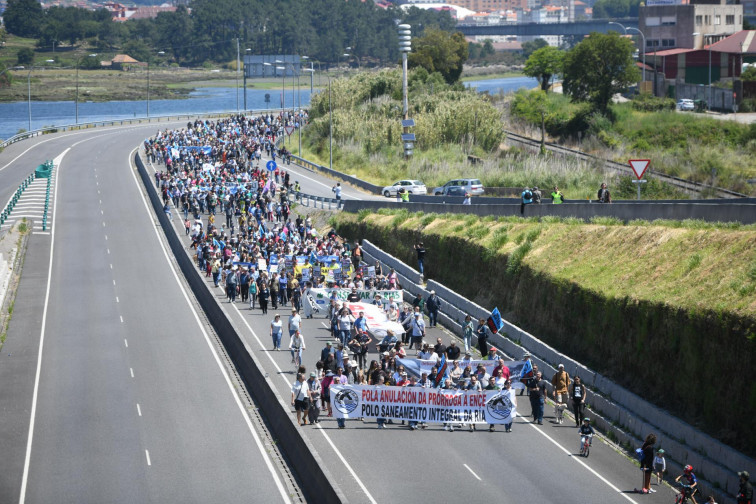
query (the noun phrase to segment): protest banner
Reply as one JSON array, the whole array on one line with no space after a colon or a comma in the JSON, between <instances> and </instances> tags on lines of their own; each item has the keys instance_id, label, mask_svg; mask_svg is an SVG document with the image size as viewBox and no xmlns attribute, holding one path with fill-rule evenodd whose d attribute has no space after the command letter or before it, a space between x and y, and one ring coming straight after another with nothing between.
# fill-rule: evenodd
<instances>
[{"instance_id":1,"label":"protest banner","mask_svg":"<svg viewBox=\"0 0 756 504\"><path fill-rule=\"evenodd\" d=\"M510 423L516 416L516 400L513 391L500 390L482 391L467 391L413 387L374 386L369 385L332 385L330 391L334 416L338 418L376 418L433 423L463 422L481 424L501 424Z\"/></svg>"},{"instance_id":2,"label":"protest banner","mask_svg":"<svg viewBox=\"0 0 756 504\"><path fill-rule=\"evenodd\" d=\"M432 360L425 360L413 358L397 358L397 364L402 365L409 374L419 377L423 373L430 374L431 370L434 366L438 366L439 362ZM525 363L524 361L504 361L504 363L510 371L510 377L512 384L512 388L525 389L524 384L519 381L523 371ZM491 360L469 360L461 359L457 361L463 371L465 367L470 366L472 372L476 371L478 365L483 365L489 377L497 365L499 361Z\"/></svg>"}]
</instances>

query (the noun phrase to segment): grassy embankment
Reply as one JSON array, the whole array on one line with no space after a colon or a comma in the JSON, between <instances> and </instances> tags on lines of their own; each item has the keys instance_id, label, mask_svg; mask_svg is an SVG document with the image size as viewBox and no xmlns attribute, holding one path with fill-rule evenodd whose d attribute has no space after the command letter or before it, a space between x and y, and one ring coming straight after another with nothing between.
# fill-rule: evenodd
<instances>
[{"instance_id":1,"label":"grassy embankment","mask_svg":"<svg viewBox=\"0 0 756 504\"><path fill-rule=\"evenodd\" d=\"M408 245L422 237L427 247L427 275L486 307L498 306L510 320L551 345L750 456L756 454L756 435L751 426L756 412L756 383L732 378L751 375L756 351L756 226L715 225L699 222L633 222L625 226L612 219L597 219L588 225L573 219L532 219L423 214L381 210L376 213L339 214L331 221L339 233L350 238L366 238L409 264L414 264L414 252Z\"/></svg>"},{"instance_id":2,"label":"grassy embankment","mask_svg":"<svg viewBox=\"0 0 756 504\"><path fill-rule=\"evenodd\" d=\"M430 188L442 185L453 177L479 177L485 186L504 187L538 186L547 189L557 184L568 199L594 198L602 181L609 183L614 198L634 198L635 188L628 177L620 177L615 172L607 171L600 164L548 156L540 156L505 146L502 128L512 129L516 125L504 113L498 97L490 97L456 86L448 86L438 79L421 72L412 72L410 76L410 115L418 124L413 130L418 140L413 157L408 161L404 159L401 147L401 85L398 72L386 71L334 81L332 88L333 124L333 161L335 169L379 185L388 185L402 178L420 179ZM312 123L305 131L302 144L302 156L320 164L328 164L329 154L328 148L329 126L327 92L313 95L311 111ZM645 198L679 198L685 196L667 185L653 181L643 188ZM480 157L482 161L472 166L467 160L470 154Z\"/></svg>"},{"instance_id":3,"label":"grassy embankment","mask_svg":"<svg viewBox=\"0 0 756 504\"><path fill-rule=\"evenodd\" d=\"M613 120L592 114L587 105L572 103L562 94L550 93L546 125L547 134L554 139L577 147L578 131L582 132L581 148L600 157L626 163L628 159L651 159L651 169L686 179L728 188L747 194L756 194L756 187L746 181L756 177L756 124L747 125L731 121L715 119L702 114L682 113L675 111L675 102L649 99L611 105ZM526 119L513 113L505 117L513 130L540 137L539 125L529 124ZM515 104L519 97L507 99L513 105L506 110L517 110ZM659 107L663 110L647 110Z\"/></svg>"}]
</instances>

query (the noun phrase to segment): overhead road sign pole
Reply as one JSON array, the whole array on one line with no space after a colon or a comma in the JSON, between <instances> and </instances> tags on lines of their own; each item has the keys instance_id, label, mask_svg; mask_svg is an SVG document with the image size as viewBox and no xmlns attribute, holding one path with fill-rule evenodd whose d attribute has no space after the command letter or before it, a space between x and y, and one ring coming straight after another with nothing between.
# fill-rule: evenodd
<instances>
[{"instance_id":1,"label":"overhead road sign pole","mask_svg":"<svg viewBox=\"0 0 756 504\"><path fill-rule=\"evenodd\" d=\"M637 199L640 200L641 198L641 184L647 183L647 180L644 180L643 177L650 164L650 160L646 159L630 159L629 163L635 174L638 180L631 181L637 185Z\"/></svg>"}]
</instances>

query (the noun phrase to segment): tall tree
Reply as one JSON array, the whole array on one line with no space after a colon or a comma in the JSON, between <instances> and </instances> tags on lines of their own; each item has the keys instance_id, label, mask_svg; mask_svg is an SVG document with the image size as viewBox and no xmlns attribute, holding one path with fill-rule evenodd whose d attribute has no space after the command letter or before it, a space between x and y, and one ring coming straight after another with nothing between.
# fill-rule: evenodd
<instances>
[{"instance_id":1,"label":"tall tree","mask_svg":"<svg viewBox=\"0 0 756 504\"><path fill-rule=\"evenodd\" d=\"M526 62L523 72L526 75L538 79L542 90L548 92L551 78L554 74L561 72L564 59L564 52L552 46L547 46L533 52Z\"/></svg>"},{"instance_id":2,"label":"tall tree","mask_svg":"<svg viewBox=\"0 0 756 504\"><path fill-rule=\"evenodd\" d=\"M428 29L423 37L416 39L413 50L409 55L409 66L414 67L423 67L430 73L439 72L449 84L458 81L461 75L464 63L468 57L468 45L463 35L459 31L453 34L437 29Z\"/></svg>"},{"instance_id":3,"label":"tall tree","mask_svg":"<svg viewBox=\"0 0 756 504\"><path fill-rule=\"evenodd\" d=\"M41 5L38 0L9 0L3 14L3 20L8 33L23 37L37 38L44 15Z\"/></svg>"},{"instance_id":4,"label":"tall tree","mask_svg":"<svg viewBox=\"0 0 756 504\"><path fill-rule=\"evenodd\" d=\"M640 75L632 56L634 49L632 41L612 32L605 34L594 32L565 55L563 89L574 101L589 101L602 113L606 112L609 103L613 95L626 90L628 86L639 79Z\"/></svg>"}]
</instances>

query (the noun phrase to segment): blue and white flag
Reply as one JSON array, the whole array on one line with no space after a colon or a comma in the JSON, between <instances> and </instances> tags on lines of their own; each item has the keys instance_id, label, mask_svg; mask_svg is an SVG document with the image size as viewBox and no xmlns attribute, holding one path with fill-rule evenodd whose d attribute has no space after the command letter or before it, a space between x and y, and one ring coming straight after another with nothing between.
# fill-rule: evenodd
<instances>
[{"instance_id":1,"label":"blue and white flag","mask_svg":"<svg viewBox=\"0 0 756 504\"><path fill-rule=\"evenodd\" d=\"M498 308L494 308L492 312L487 321L487 324L492 333L497 334L504 326L502 318Z\"/></svg>"}]
</instances>

